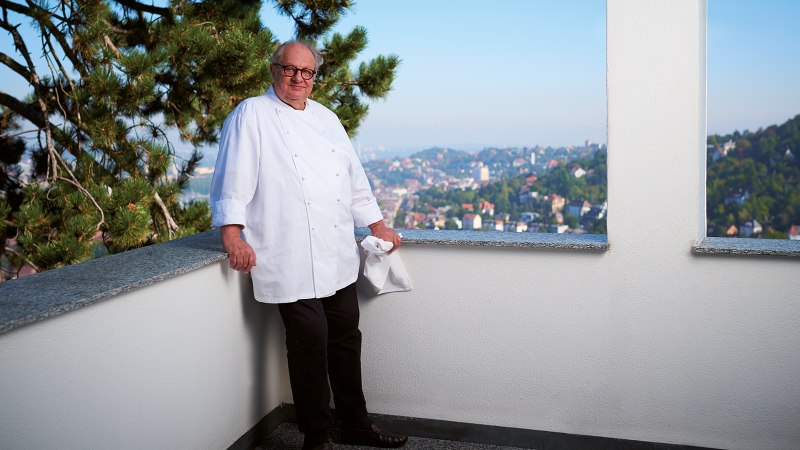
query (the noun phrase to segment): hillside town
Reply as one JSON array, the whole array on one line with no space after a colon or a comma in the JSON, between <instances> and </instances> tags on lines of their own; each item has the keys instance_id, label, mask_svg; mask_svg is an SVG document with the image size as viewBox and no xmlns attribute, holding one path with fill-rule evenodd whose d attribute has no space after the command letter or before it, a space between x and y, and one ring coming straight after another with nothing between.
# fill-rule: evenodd
<instances>
[{"instance_id":1,"label":"hillside town","mask_svg":"<svg viewBox=\"0 0 800 450\"><path fill-rule=\"evenodd\" d=\"M587 141L583 147L555 147L488 148L475 154L444 148L434 148L403 158L370 161L364 164L388 225L400 228L449 229L519 232L580 233L604 232L607 203L604 195L594 195L594 204L587 198L568 198L565 192L557 192L545 182L547 174L558 168L564 168L577 183L602 184L595 190L605 192L605 167L602 174L597 173L595 168L585 167L579 162L593 158L599 152L605 153L605 147ZM508 201L492 202L491 190L498 183L504 183L503 189L510 190ZM462 193L475 192L471 201L453 203ZM423 201L420 197L431 197L431 188L435 188L434 201Z\"/></svg>"}]
</instances>

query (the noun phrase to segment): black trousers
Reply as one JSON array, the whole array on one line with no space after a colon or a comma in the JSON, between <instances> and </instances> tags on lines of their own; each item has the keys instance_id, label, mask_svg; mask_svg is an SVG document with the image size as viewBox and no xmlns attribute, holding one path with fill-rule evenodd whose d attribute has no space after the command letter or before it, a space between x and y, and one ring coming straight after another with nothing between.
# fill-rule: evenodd
<instances>
[{"instance_id":1,"label":"black trousers","mask_svg":"<svg viewBox=\"0 0 800 450\"><path fill-rule=\"evenodd\" d=\"M305 299L291 303L279 304L279 310L285 326L289 373L299 430L306 433L312 433L330 428L334 423L330 405L330 393L332 389L338 419L346 423L360 423L368 417L362 388L361 365L361 333L359 329L359 309L355 283L336 292L333 296L320 299Z\"/></svg>"}]
</instances>

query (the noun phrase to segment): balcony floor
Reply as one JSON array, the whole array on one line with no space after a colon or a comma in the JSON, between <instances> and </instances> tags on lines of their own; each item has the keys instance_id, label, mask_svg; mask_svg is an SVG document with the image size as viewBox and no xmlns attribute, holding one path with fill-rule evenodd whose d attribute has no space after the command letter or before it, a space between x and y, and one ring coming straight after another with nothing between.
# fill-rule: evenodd
<instances>
[{"instance_id":1,"label":"balcony floor","mask_svg":"<svg viewBox=\"0 0 800 450\"><path fill-rule=\"evenodd\" d=\"M445 440L440 440L415 437L410 437L407 445L402 448L405 450L521 450L517 447L512 447L476 444ZM275 450L300 449L302 446L303 435L297 429L296 423L283 423L274 430L255 450ZM336 450L370 450L374 448L372 447L343 445L335 444Z\"/></svg>"}]
</instances>

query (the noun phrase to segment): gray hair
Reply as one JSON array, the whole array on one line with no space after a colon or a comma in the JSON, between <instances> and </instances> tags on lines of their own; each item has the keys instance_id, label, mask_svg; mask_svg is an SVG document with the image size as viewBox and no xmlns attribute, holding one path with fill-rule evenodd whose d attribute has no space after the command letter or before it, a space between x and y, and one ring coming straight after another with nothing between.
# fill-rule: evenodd
<instances>
[{"instance_id":1,"label":"gray hair","mask_svg":"<svg viewBox=\"0 0 800 450\"><path fill-rule=\"evenodd\" d=\"M296 40L292 40L284 43L279 46L273 53L270 60L271 63L276 63L282 60L283 54L286 48L291 45L295 44L299 44L307 48L311 52L314 57L315 61L315 70L319 69L323 62L323 58L319 50L316 49L313 45L303 41Z\"/></svg>"}]
</instances>

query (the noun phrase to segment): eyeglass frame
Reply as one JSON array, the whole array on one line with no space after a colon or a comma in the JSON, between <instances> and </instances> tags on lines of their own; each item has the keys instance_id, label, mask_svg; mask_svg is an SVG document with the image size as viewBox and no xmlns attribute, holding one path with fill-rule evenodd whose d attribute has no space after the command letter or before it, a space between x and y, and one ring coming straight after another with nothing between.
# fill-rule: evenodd
<instances>
[{"instance_id":1,"label":"eyeglass frame","mask_svg":"<svg viewBox=\"0 0 800 450\"><path fill-rule=\"evenodd\" d=\"M289 77L294 77L298 72L301 74L301 78L306 81L314 79L318 71L305 68L302 69L292 65L284 65L277 63L272 63L271 65L280 67L284 76ZM310 78L306 78L304 74L307 72L311 72ZM287 75L287 70L292 73Z\"/></svg>"}]
</instances>

